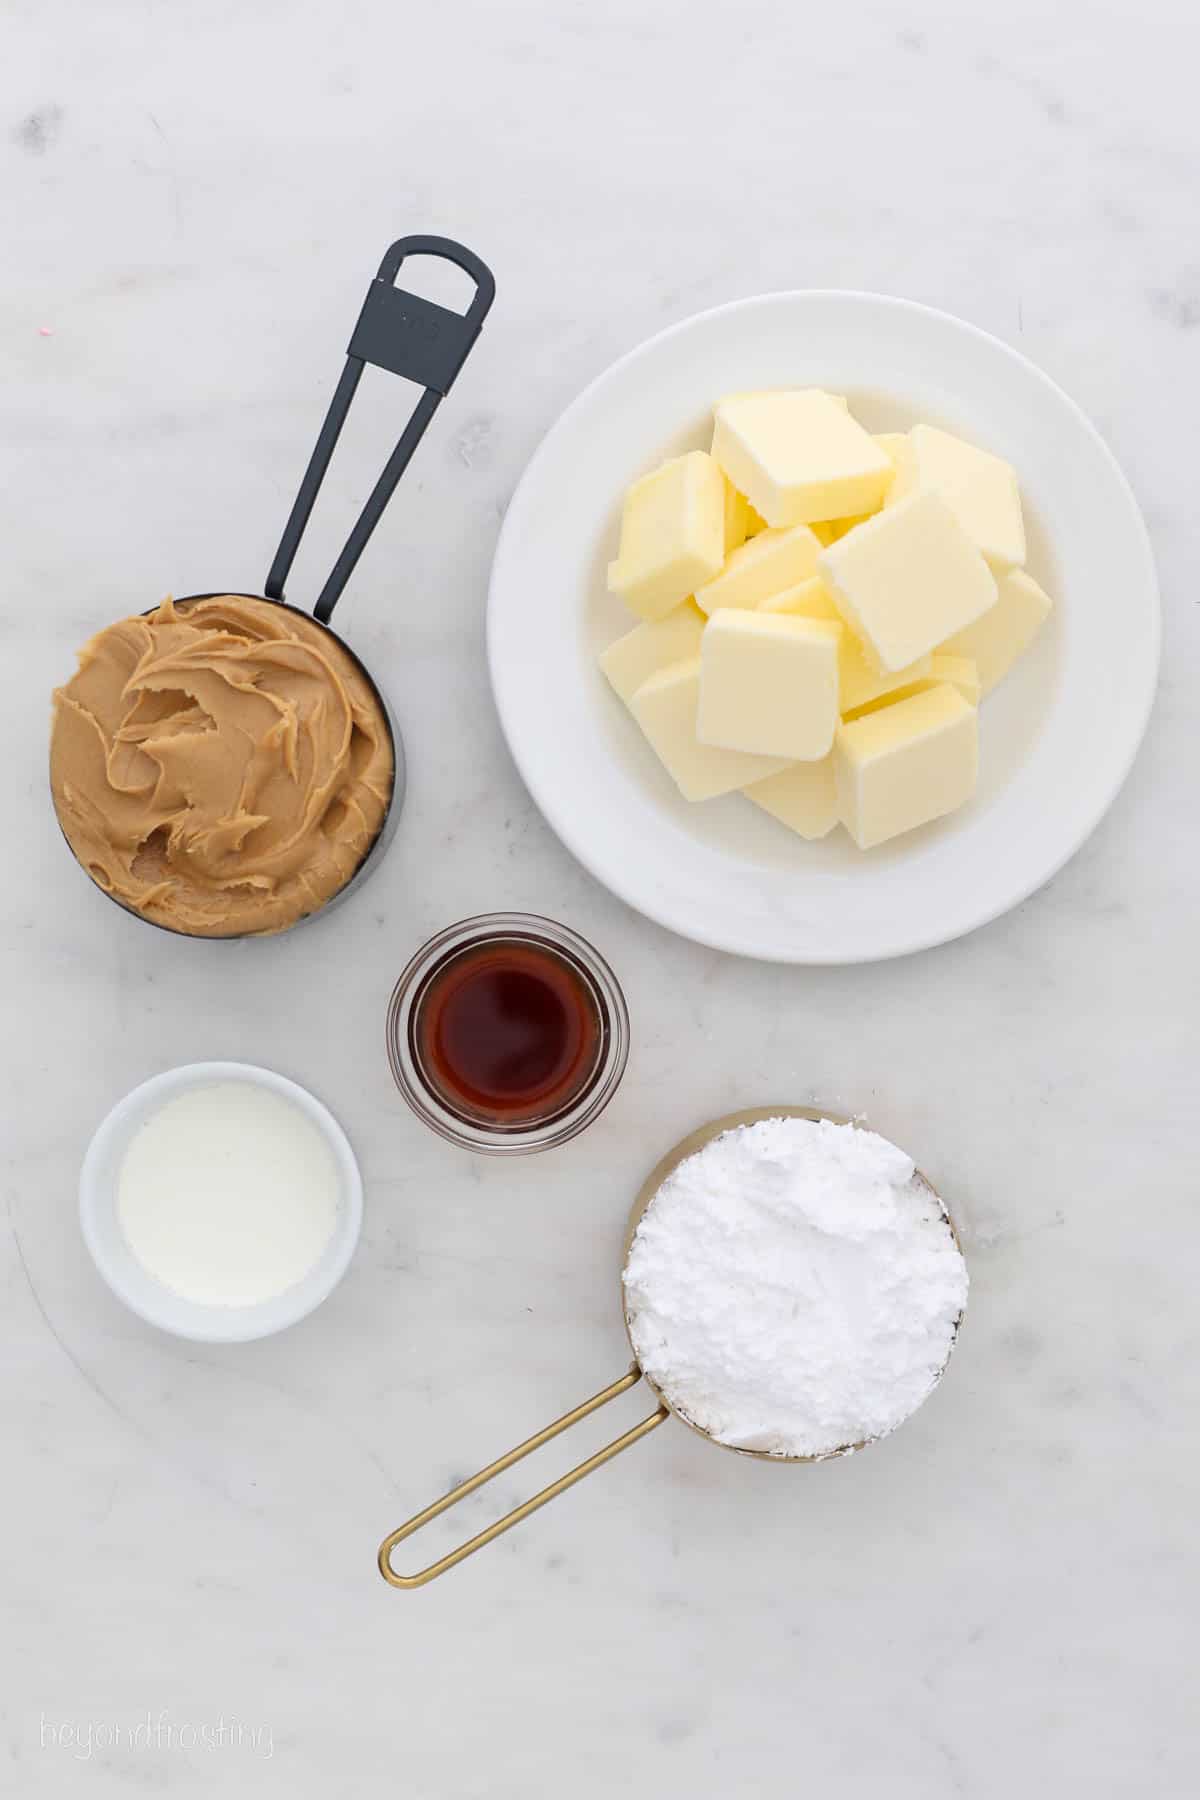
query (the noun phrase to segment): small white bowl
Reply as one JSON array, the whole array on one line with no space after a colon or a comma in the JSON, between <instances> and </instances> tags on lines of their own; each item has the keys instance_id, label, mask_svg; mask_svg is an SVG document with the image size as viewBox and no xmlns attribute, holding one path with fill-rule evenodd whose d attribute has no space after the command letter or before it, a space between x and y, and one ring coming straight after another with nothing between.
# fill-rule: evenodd
<instances>
[{"instance_id":1,"label":"small white bowl","mask_svg":"<svg viewBox=\"0 0 1200 1800\"><path fill-rule=\"evenodd\" d=\"M111 1110L94 1135L84 1159L80 1179L80 1213L83 1236L99 1272L115 1295L144 1320L176 1336L200 1342L243 1342L277 1333L308 1315L331 1293L347 1269L360 1235L363 1203L361 1174L348 1137L324 1105L302 1087L270 1070L235 1062L207 1062L182 1066L157 1075L130 1092ZM161 1284L137 1261L122 1232L117 1211L117 1184L123 1157L134 1134L166 1101L189 1089L233 1080L267 1087L292 1103L314 1123L328 1142L339 1171L341 1188L335 1230L320 1259L299 1282L280 1294L256 1304L222 1307L189 1300Z\"/></svg>"}]
</instances>

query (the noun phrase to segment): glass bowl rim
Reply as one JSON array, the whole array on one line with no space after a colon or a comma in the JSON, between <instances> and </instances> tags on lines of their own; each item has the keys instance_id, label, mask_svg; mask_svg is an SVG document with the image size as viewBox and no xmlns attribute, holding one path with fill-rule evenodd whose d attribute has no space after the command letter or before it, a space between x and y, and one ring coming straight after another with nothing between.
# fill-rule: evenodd
<instances>
[{"instance_id":1,"label":"glass bowl rim","mask_svg":"<svg viewBox=\"0 0 1200 1800\"><path fill-rule=\"evenodd\" d=\"M388 1061L398 1090L419 1119L448 1142L480 1154L504 1156L536 1153L568 1142L592 1123L607 1106L625 1074L630 1046L630 1021L624 993L610 964L588 940L568 926L545 915L523 912L473 914L441 929L421 945L400 974L389 1001L385 1028ZM534 939L568 954L579 966L595 998L602 1020L603 1048L595 1076L572 1104L545 1121L506 1129L460 1118L427 1084L411 1058L409 1028L415 1004L430 976L439 966L472 944L505 937Z\"/></svg>"}]
</instances>

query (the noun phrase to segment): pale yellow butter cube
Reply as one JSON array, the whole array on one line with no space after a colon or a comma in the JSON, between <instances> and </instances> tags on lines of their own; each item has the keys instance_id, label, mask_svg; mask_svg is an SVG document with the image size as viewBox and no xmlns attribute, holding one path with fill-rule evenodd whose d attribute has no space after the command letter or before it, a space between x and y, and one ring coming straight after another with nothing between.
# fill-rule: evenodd
<instances>
[{"instance_id":1,"label":"pale yellow butter cube","mask_svg":"<svg viewBox=\"0 0 1200 1800\"><path fill-rule=\"evenodd\" d=\"M931 654L924 655L900 670L885 673L875 666L851 631L845 631L840 660L840 710L843 716L898 690L913 686L931 674L933 659Z\"/></svg>"},{"instance_id":2,"label":"pale yellow butter cube","mask_svg":"<svg viewBox=\"0 0 1200 1800\"><path fill-rule=\"evenodd\" d=\"M744 791L747 798L804 839L812 841L826 837L839 821L838 804L834 760L832 754L818 761L797 763L782 771L750 785Z\"/></svg>"},{"instance_id":3,"label":"pale yellow butter cube","mask_svg":"<svg viewBox=\"0 0 1200 1800\"><path fill-rule=\"evenodd\" d=\"M608 586L636 613L649 620L660 619L721 570L724 561L726 489L720 469L706 453L698 451L673 459L631 486L624 501L618 558L608 568Z\"/></svg>"},{"instance_id":4,"label":"pale yellow butter cube","mask_svg":"<svg viewBox=\"0 0 1200 1800\"><path fill-rule=\"evenodd\" d=\"M909 434L900 432L873 433L875 442L894 464L907 457L911 449Z\"/></svg>"},{"instance_id":5,"label":"pale yellow butter cube","mask_svg":"<svg viewBox=\"0 0 1200 1800\"><path fill-rule=\"evenodd\" d=\"M796 585L769 596L759 603L758 610L764 613L783 613L840 623L841 616L826 586L819 576L812 576ZM851 638L851 633L845 633L847 639Z\"/></svg>"},{"instance_id":6,"label":"pale yellow butter cube","mask_svg":"<svg viewBox=\"0 0 1200 1800\"><path fill-rule=\"evenodd\" d=\"M874 442L890 459L893 472L884 496L883 506L893 505L916 490L915 468L910 434L897 432L875 434Z\"/></svg>"},{"instance_id":7,"label":"pale yellow butter cube","mask_svg":"<svg viewBox=\"0 0 1200 1800\"><path fill-rule=\"evenodd\" d=\"M931 657L930 678L933 683L944 682L955 687L968 703L977 706L982 698L983 689L977 665L973 659L958 654L936 653Z\"/></svg>"},{"instance_id":8,"label":"pale yellow butter cube","mask_svg":"<svg viewBox=\"0 0 1200 1800\"><path fill-rule=\"evenodd\" d=\"M871 512L859 514L846 518L827 521L823 523L822 530L825 534L822 539L824 544L830 544L838 541L878 512L879 508Z\"/></svg>"},{"instance_id":9,"label":"pale yellow butter cube","mask_svg":"<svg viewBox=\"0 0 1200 1800\"><path fill-rule=\"evenodd\" d=\"M813 522L811 528L823 546L833 543L880 510L886 495L872 512L854 515L848 517ZM892 461L909 449L909 441L906 434L895 433L873 434L874 441ZM844 405L845 401L832 395Z\"/></svg>"},{"instance_id":10,"label":"pale yellow butter cube","mask_svg":"<svg viewBox=\"0 0 1200 1800\"><path fill-rule=\"evenodd\" d=\"M887 505L894 505L916 492L935 492L945 500L968 535L998 572L1024 564L1026 553L1024 522L1015 471L1006 461L950 433L927 425L916 425L908 436L906 448L894 454L898 471L887 496Z\"/></svg>"},{"instance_id":11,"label":"pale yellow butter cube","mask_svg":"<svg viewBox=\"0 0 1200 1800\"><path fill-rule=\"evenodd\" d=\"M843 634L839 652L839 708L843 716L890 692L912 685L931 673L932 656L927 655L894 674L881 672L866 654L854 633L847 629ZM780 613L838 622L842 617L827 587L818 575L762 602L757 610L763 613Z\"/></svg>"},{"instance_id":12,"label":"pale yellow butter cube","mask_svg":"<svg viewBox=\"0 0 1200 1800\"><path fill-rule=\"evenodd\" d=\"M653 674L678 662L692 659L699 655L706 616L689 600L661 619L640 624L610 644L599 659L600 667L621 699L628 705L637 689Z\"/></svg>"},{"instance_id":13,"label":"pale yellow butter cube","mask_svg":"<svg viewBox=\"0 0 1200 1800\"><path fill-rule=\"evenodd\" d=\"M708 614L722 608L754 608L771 595L793 586L816 573L820 543L806 525L782 530L765 530L750 539L729 556L721 573L695 589L696 603Z\"/></svg>"},{"instance_id":14,"label":"pale yellow butter cube","mask_svg":"<svg viewBox=\"0 0 1200 1800\"><path fill-rule=\"evenodd\" d=\"M880 505L893 474L891 461L853 417L846 406L821 390L788 390L730 397L716 407L712 454L729 478L773 528L871 512Z\"/></svg>"},{"instance_id":15,"label":"pale yellow butter cube","mask_svg":"<svg viewBox=\"0 0 1200 1800\"><path fill-rule=\"evenodd\" d=\"M819 554L818 568L842 614L883 671L900 671L984 615L997 599L996 581L988 565L945 502L937 494L921 492L880 513Z\"/></svg>"},{"instance_id":16,"label":"pale yellow butter cube","mask_svg":"<svg viewBox=\"0 0 1200 1800\"><path fill-rule=\"evenodd\" d=\"M629 707L648 740L685 799L696 803L739 789L786 767L786 758L760 756L709 746L699 741L696 730L701 674L700 658L674 665L650 677L634 694Z\"/></svg>"},{"instance_id":17,"label":"pale yellow butter cube","mask_svg":"<svg viewBox=\"0 0 1200 1800\"><path fill-rule=\"evenodd\" d=\"M813 761L829 755L838 721L838 649L844 628L828 621L783 614L729 609L712 614L702 640L700 698L696 732L703 744L792 760Z\"/></svg>"},{"instance_id":18,"label":"pale yellow butter cube","mask_svg":"<svg viewBox=\"0 0 1200 1800\"><path fill-rule=\"evenodd\" d=\"M977 622L955 634L940 647L945 653L968 658L975 663L984 695L994 689L1033 641L1052 610L1052 602L1039 584L1023 571L1015 570L998 578L998 602Z\"/></svg>"},{"instance_id":19,"label":"pale yellow butter cube","mask_svg":"<svg viewBox=\"0 0 1200 1800\"><path fill-rule=\"evenodd\" d=\"M974 663L965 658L935 654L928 659L928 672L909 682L904 682L855 708L843 707L842 718L852 720L943 684L953 686L968 704L978 707L982 691Z\"/></svg>"},{"instance_id":20,"label":"pale yellow butter cube","mask_svg":"<svg viewBox=\"0 0 1200 1800\"><path fill-rule=\"evenodd\" d=\"M723 478L725 499L724 522L724 547L726 556L743 544L749 534L750 516L752 510L746 497L739 492L727 478Z\"/></svg>"},{"instance_id":21,"label":"pale yellow butter cube","mask_svg":"<svg viewBox=\"0 0 1200 1800\"><path fill-rule=\"evenodd\" d=\"M810 392L818 390L792 388L788 389L775 388L769 389L741 390L723 396L717 404L719 406L746 399L756 399L800 392ZM849 410L849 403L846 396L821 390L826 397L844 410Z\"/></svg>"},{"instance_id":22,"label":"pale yellow butter cube","mask_svg":"<svg viewBox=\"0 0 1200 1800\"><path fill-rule=\"evenodd\" d=\"M952 685L942 684L892 704L886 704L838 727L834 756L839 815L859 847L866 850L963 806L975 791L978 762L977 712Z\"/></svg>"}]
</instances>

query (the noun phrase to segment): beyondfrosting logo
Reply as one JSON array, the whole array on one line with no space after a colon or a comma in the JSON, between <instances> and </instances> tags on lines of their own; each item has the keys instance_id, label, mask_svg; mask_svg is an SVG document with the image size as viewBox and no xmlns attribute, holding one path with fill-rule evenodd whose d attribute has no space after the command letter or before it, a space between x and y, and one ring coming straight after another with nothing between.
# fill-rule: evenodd
<instances>
[{"instance_id":1,"label":"beyondfrosting logo","mask_svg":"<svg viewBox=\"0 0 1200 1800\"><path fill-rule=\"evenodd\" d=\"M275 1752L271 1725L253 1724L221 1714L211 1721L173 1720L167 1708L154 1713L149 1710L135 1721L112 1719L55 1719L42 1712L40 1716L40 1747L44 1750L58 1749L80 1761L91 1760L95 1755L121 1751L143 1753L198 1753L224 1751L251 1755L261 1760L271 1760Z\"/></svg>"}]
</instances>

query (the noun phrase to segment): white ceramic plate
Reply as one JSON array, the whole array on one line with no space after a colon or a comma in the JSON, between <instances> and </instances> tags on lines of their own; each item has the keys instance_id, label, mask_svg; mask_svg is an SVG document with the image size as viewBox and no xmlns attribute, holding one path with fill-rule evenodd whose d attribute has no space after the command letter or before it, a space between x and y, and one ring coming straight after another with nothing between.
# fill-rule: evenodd
<instances>
[{"instance_id":1,"label":"white ceramic plate","mask_svg":"<svg viewBox=\"0 0 1200 1800\"><path fill-rule=\"evenodd\" d=\"M1085 416L1045 375L1003 343L954 318L907 302L866 294L814 291L761 296L698 315L648 341L608 369L567 408L531 460L507 513L493 566L488 609L489 666L501 723L521 774L548 823L593 875L633 907L678 933L729 952L790 963L842 963L891 957L950 940L998 916L1047 882L1093 831L1127 774L1147 722L1159 667L1159 605L1152 553L1138 506L1114 458ZM597 652L635 622L605 590L605 563L615 554L621 496L628 483L668 455L709 444L712 402L729 390L813 384L844 393L870 430L905 429L919 418L943 425L1013 462L1022 484L1032 572L1056 599L1056 611L1034 647L981 712L981 780L976 800L960 813L864 855L840 829L823 843L806 844L738 795L695 807L683 801L596 666Z\"/></svg>"}]
</instances>

